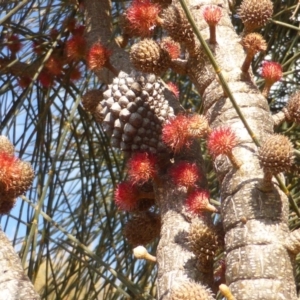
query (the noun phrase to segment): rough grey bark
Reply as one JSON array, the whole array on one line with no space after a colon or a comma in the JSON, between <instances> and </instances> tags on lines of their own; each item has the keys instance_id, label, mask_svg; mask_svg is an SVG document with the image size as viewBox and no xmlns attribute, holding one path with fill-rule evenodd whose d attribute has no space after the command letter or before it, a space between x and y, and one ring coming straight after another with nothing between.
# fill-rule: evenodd
<instances>
[{"instance_id":1,"label":"rough grey bark","mask_svg":"<svg viewBox=\"0 0 300 300\"><path fill-rule=\"evenodd\" d=\"M0 230L0 290L0 299L11 300L37 300L41 298L35 291L33 286L31 282L25 273L21 265L21 261L14 250L10 242L5 235L1 229Z\"/></svg>"},{"instance_id":2,"label":"rough grey bark","mask_svg":"<svg viewBox=\"0 0 300 300\"><path fill-rule=\"evenodd\" d=\"M233 129L241 141L234 150L234 154L243 164L239 170L234 169L226 157L218 157L215 162L216 171L221 184L222 211L223 223L226 234L226 280L236 299L266 299L296 299L296 291L293 274L293 256L286 250L285 245L289 233L288 226L288 200L275 183L272 191L266 194L259 189L263 175L256 154L256 147L228 98L224 97L222 89L210 64L207 59L196 59L192 57L188 61L188 75L196 87L203 100L206 114L209 118L212 128L227 125ZM228 15L228 4L226 0L190 0L189 7L204 37L208 38L208 28L201 16L201 8L207 4L216 4L223 8L223 17L217 29L217 44L212 49L223 71L227 73L229 85L245 117L259 140L263 141L268 134L273 132L273 120L266 100L255 85L251 74L242 74L241 69L245 55ZM197 271L193 255L188 248L186 237L191 222L190 218L184 209L185 191L174 188L166 174L162 176L162 184L156 187L156 195L162 216L162 229L160 242L157 250L158 272L158 299L170 299L170 290L178 281L188 279L200 280L211 285L212 275L205 276ZM111 39L112 31L110 13L111 9L110 0L102 1L85 1L85 9L87 24L87 38L89 46L97 40L106 41ZM131 67L126 53L111 40L110 45L114 53L113 65L128 72ZM191 153L185 153L181 158L195 159L201 166L201 155L199 149L192 147ZM107 71L97 74L103 82L111 82L111 75Z\"/></svg>"},{"instance_id":3,"label":"rough grey bark","mask_svg":"<svg viewBox=\"0 0 300 300\"><path fill-rule=\"evenodd\" d=\"M272 192L266 193L261 191L260 186L263 174L256 155L256 147L228 98L224 97L223 92L216 78L203 90L201 78L195 83L203 98L205 110L212 128L226 125L231 127L238 136L240 143L234 150L234 154L243 164L239 170L234 169L226 157L218 157L215 161L215 168L221 184L222 211L223 223L226 234L225 238L226 252L226 281L236 299L263 299L267 300L276 299L297 299L293 271L293 259L284 246L284 242L289 233L288 224L288 199L280 190L275 182ZM217 45L212 50L222 70L226 72L228 77L228 83L241 110L259 140L264 141L266 135L273 132L273 120L266 100L255 85L251 76L243 74L240 69L242 65L245 55L229 18L226 8L226 1L190 1L190 8L199 28L204 36L208 36L208 29L199 12L203 4L216 4L223 7L223 16L219 26L217 26ZM206 61L204 68L209 71L210 63ZM198 76L191 76L192 80Z\"/></svg>"},{"instance_id":4,"label":"rough grey bark","mask_svg":"<svg viewBox=\"0 0 300 300\"><path fill-rule=\"evenodd\" d=\"M157 280L157 299L170 299L170 294L171 290L182 282L189 280L199 281L213 288L213 276L212 272L204 273L199 272L195 256L188 246L187 237L193 216L186 211L185 206L185 201L187 197L187 193L186 189L180 189L173 184L167 174L161 176L161 184L156 187L156 199L159 206L162 220L162 226L159 244L157 250L158 273ZM191 148L180 156L175 158L175 160L184 160L196 163L201 170L203 165L201 155L199 155L200 151L200 147L195 143ZM199 186L205 187L205 182L198 182Z\"/></svg>"}]
</instances>

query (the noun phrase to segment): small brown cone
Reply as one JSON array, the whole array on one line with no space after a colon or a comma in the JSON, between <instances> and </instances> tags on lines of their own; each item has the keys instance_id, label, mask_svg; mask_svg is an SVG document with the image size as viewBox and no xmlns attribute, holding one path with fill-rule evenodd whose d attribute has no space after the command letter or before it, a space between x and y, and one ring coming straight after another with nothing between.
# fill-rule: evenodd
<instances>
[{"instance_id":1,"label":"small brown cone","mask_svg":"<svg viewBox=\"0 0 300 300\"><path fill-rule=\"evenodd\" d=\"M258 152L258 156L261 164L265 172L271 173L273 175L290 170L293 163L294 157L293 150L293 146L288 137L278 134L274 134L269 136L269 137L259 149Z\"/></svg>"},{"instance_id":2,"label":"small brown cone","mask_svg":"<svg viewBox=\"0 0 300 300\"><path fill-rule=\"evenodd\" d=\"M267 43L261 35L257 33L250 33L243 37L243 38L241 43L245 50L247 54L247 55L243 64L242 68L241 68L243 72L247 72L248 71L252 61L253 57L259 52L261 52L266 51L267 47Z\"/></svg>"},{"instance_id":3,"label":"small brown cone","mask_svg":"<svg viewBox=\"0 0 300 300\"><path fill-rule=\"evenodd\" d=\"M171 5L166 9L164 10L162 16L163 22L162 26L169 34L173 40L180 43L184 43L189 49L193 49L195 46L195 40L193 31L191 26L189 22L186 17L184 12L180 6Z\"/></svg>"},{"instance_id":4,"label":"small brown cone","mask_svg":"<svg viewBox=\"0 0 300 300\"><path fill-rule=\"evenodd\" d=\"M238 11L238 13L245 27L245 32L251 32L256 29L265 26L271 17L273 13L273 5L272 1L268 0L243 0L240 7Z\"/></svg>"},{"instance_id":5,"label":"small brown cone","mask_svg":"<svg viewBox=\"0 0 300 300\"><path fill-rule=\"evenodd\" d=\"M283 110L287 120L292 121L298 123L300 123L300 91L298 91L292 95L288 101L287 105L286 106Z\"/></svg>"},{"instance_id":6,"label":"small brown cone","mask_svg":"<svg viewBox=\"0 0 300 300\"><path fill-rule=\"evenodd\" d=\"M90 90L85 93L82 98L82 104L85 110L93 114L94 113L95 113L97 105L103 100L103 92L99 90Z\"/></svg>"},{"instance_id":7,"label":"small brown cone","mask_svg":"<svg viewBox=\"0 0 300 300\"><path fill-rule=\"evenodd\" d=\"M32 184L34 177L34 171L32 168L31 164L27 162L20 161L21 177L19 181L15 183L16 185L17 196L19 196L27 191Z\"/></svg>"},{"instance_id":8,"label":"small brown cone","mask_svg":"<svg viewBox=\"0 0 300 300\"><path fill-rule=\"evenodd\" d=\"M184 282L180 282L177 286L171 289L171 293L170 298L172 300L212 300L214 299L212 294L211 291L201 284L194 281L185 281Z\"/></svg>"},{"instance_id":9,"label":"small brown cone","mask_svg":"<svg viewBox=\"0 0 300 300\"><path fill-rule=\"evenodd\" d=\"M212 266L213 262L213 259L218 248L218 236L215 230L207 225L200 219L197 219L192 221L192 222L188 236L188 239L190 248L197 258L198 260L198 267L201 272L207 272L211 271Z\"/></svg>"},{"instance_id":10,"label":"small brown cone","mask_svg":"<svg viewBox=\"0 0 300 300\"><path fill-rule=\"evenodd\" d=\"M0 215L2 215L9 214L9 213L14 206L16 202L16 200L15 198L8 195L6 195L2 193L0 193Z\"/></svg>"},{"instance_id":11,"label":"small brown cone","mask_svg":"<svg viewBox=\"0 0 300 300\"><path fill-rule=\"evenodd\" d=\"M155 238L159 237L161 226L161 221L160 216L154 213L150 212L143 213L137 214L130 220L126 224L124 230L124 234L130 244L134 247L141 245L146 245L152 242Z\"/></svg>"},{"instance_id":12,"label":"small brown cone","mask_svg":"<svg viewBox=\"0 0 300 300\"><path fill-rule=\"evenodd\" d=\"M137 70L148 73L160 74L166 71L170 67L171 59L169 53L164 49L159 46L154 40L150 39L145 39L132 46L130 53L130 57L131 61L136 69Z\"/></svg>"},{"instance_id":13,"label":"small brown cone","mask_svg":"<svg viewBox=\"0 0 300 300\"><path fill-rule=\"evenodd\" d=\"M6 136L0 135L0 152L2 152L6 153L10 155L14 155L14 152L15 150L13 145Z\"/></svg>"},{"instance_id":14,"label":"small brown cone","mask_svg":"<svg viewBox=\"0 0 300 300\"><path fill-rule=\"evenodd\" d=\"M203 115L195 114L190 119L189 129L189 133L192 137L196 137L201 138L206 137L211 131L211 130L208 123L207 117Z\"/></svg>"}]
</instances>

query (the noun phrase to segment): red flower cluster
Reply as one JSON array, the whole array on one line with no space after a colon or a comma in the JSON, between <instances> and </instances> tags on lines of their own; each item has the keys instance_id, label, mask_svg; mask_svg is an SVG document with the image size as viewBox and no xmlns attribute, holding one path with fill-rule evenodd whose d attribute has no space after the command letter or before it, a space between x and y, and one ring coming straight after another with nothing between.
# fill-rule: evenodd
<instances>
[{"instance_id":1,"label":"red flower cluster","mask_svg":"<svg viewBox=\"0 0 300 300\"><path fill-rule=\"evenodd\" d=\"M150 36L154 28L157 24L157 17L161 10L160 6L158 4L152 3L148 0L134 0L130 6L126 11L126 17L129 22L129 25L133 31L140 35L141 37L145 37Z\"/></svg>"},{"instance_id":2,"label":"red flower cluster","mask_svg":"<svg viewBox=\"0 0 300 300\"><path fill-rule=\"evenodd\" d=\"M216 210L209 202L209 192L205 190L203 190L197 189L189 195L186 201L186 204L189 211L195 214L200 214L204 211L210 211L215 212Z\"/></svg>"},{"instance_id":3,"label":"red flower cluster","mask_svg":"<svg viewBox=\"0 0 300 300\"><path fill-rule=\"evenodd\" d=\"M134 210L137 206L138 200L139 200L138 195L138 191L137 189L132 182L120 182L115 190L114 198L117 206L119 210L130 211Z\"/></svg>"},{"instance_id":4,"label":"red flower cluster","mask_svg":"<svg viewBox=\"0 0 300 300\"><path fill-rule=\"evenodd\" d=\"M102 45L100 43L96 43L91 47L87 56L87 60L88 66L91 70L99 70L101 69L108 63L110 55L111 55L111 51L110 51Z\"/></svg>"},{"instance_id":5,"label":"red flower cluster","mask_svg":"<svg viewBox=\"0 0 300 300\"><path fill-rule=\"evenodd\" d=\"M206 6L203 10L203 15L204 19L207 23L208 25L213 26L217 25L220 20L222 16L222 12L221 8L215 5L208 5L210 6Z\"/></svg>"},{"instance_id":6,"label":"red flower cluster","mask_svg":"<svg viewBox=\"0 0 300 300\"><path fill-rule=\"evenodd\" d=\"M69 61L79 61L85 58L86 50L85 48L86 42L84 37L80 35L74 35L66 42L65 49L66 56Z\"/></svg>"},{"instance_id":7,"label":"red flower cluster","mask_svg":"<svg viewBox=\"0 0 300 300\"><path fill-rule=\"evenodd\" d=\"M164 124L162 131L162 139L165 144L174 150L174 152L178 152L184 147L189 147L191 143L191 141L189 135L188 136L189 121L188 117L184 115L177 115L176 117L172 119L168 122Z\"/></svg>"},{"instance_id":8,"label":"red flower cluster","mask_svg":"<svg viewBox=\"0 0 300 300\"><path fill-rule=\"evenodd\" d=\"M146 182L154 178L155 178L157 172L156 171L156 161L157 163L156 157L152 154L145 152L139 152L141 153L137 153L133 154L132 158L128 161L128 169L129 169L128 173L130 178L134 184L137 183L141 184Z\"/></svg>"},{"instance_id":9,"label":"red flower cluster","mask_svg":"<svg viewBox=\"0 0 300 300\"><path fill-rule=\"evenodd\" d=\"M226 155L231 154L232 150L236 146L238 142L237 138L235 134L230 128L226 127L220 127L214 130L213 130L209 136L207 144L209 150L212 156L215 157L221 154L225 154Z\"/></svg>"},{"instance_id":10,"label":"red flower cluster","mask_svg":"<svg viewBox=\"0 0 300 300\"><path fill-rule=\"evenodd\" d=\"M179 152L182 148L186 147L188 148L191 144L193 138L206 136L205 135L209 132L210 128L209 128L207 120L204 116L198 115L192 115L188 116L182 115L177 115L176 117L170 120L164 124L162 131L162 139L165 144L171 148L173 148L174 152Z\"/></svg>"},{"instance_id":11,"label":"red flower cluster","mask_svg":"<svg viewBox=\"0 0 300 300\"><path fill-rule=\"evenodd\" d=\"M167 85L171 92L175 95L178 100L179 97L179 90L178 86L174 83L173 82L169 82L168 84L167 82Z\"/></svg>"},{"instance_id":12,"label":"red flower cluster","mask_svg":"<svg viewBox=\"0 0 300 300\"><path fill-rule=\"evenodd\" d=\"M272 84L278 81L282 78L283 73L282 72L282 66L278 63L270 61L265 61L264 63L263 61L262 67L261 76L268 82Z\"/></svg>"},{"instance_id":13,"label":"red flower cluster","mask_svg":"<svg viewBox=\"0 0 300 300\"><path fill-rule=\"evenodd\" d=\"M195 163L191 163L183 161L181 161L173 166L170 170L170 175L175 184L179 186L183 186L189 188L190 188L194 187L196 183L201 177L201 175L199 169Z\"/></svg>"},{"instance_id":14,"label":"red flower cluster","mask_svg":"<svg viewBox=\"0 0 300 300\"><path fill-rule=\"evenodd\" d=\"M19 161L17 158L4 152L0 152L0 189L4 189L4 191L6 191L10 189L12 182L16 181L20 178L21 172Z\"/></svg>"},{"instance_id":15,"label":"red flower cluster","mask_svg":"<svg viewBox=\"0 0 300 300\"><path fill-rule=\"evenodd\" d=\"M22 44L19 39L19 37L15 34L8 36L7 38L7 42L8 42L7 46L10 51L15 54L16 53L20 51L23 45Z\"/></svg>"}]
</instances>

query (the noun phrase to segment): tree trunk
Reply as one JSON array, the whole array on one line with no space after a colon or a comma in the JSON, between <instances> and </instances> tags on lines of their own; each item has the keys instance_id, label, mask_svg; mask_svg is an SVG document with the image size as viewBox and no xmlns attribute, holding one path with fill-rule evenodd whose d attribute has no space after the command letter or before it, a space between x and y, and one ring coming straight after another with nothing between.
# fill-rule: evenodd
<instances>
[{"instance_id":1,"label":"tree trunk","mask_svg":"<svg viewBox=\"0 0 300 300\"><path fill-rule=\"evenodd\" d=\"M20 260L13 248L10 242L5 235L1 229L0 232L0 292L0 298L7 300L36 300L40 299L39 295L36 293L32 284L28 277L25 274L21 264Z\"/></svg>"},{"instance_id":2,"label":"tree trunk","mask_svg":"<svg viewBox=\"0 0 300 300\"><path fill-rule=\"evenodd\" d=\"M205 110L212 128L226 125L231 127L237 135L240 143L234 150L234 155L243 163L239 170L234 169L226 157L218 157L215 161L215 169L221 184L222 218L225 232L226 262L226 280L234 296L239 300L246 299L297 299L293 271L293 261L283 244L289 232L288 225L288 199L274 181L272 192L262 192L259 188L262 180L263 174L256 155L256 147L228 98L224 96L218 81L214 79L202 94ZM273 122L267 101L261 94L254 82L252 77L241 73L241 68L245 55L225 9L223 9L223 16L220 23L217 27L217 45L212 50L222 70L226 72L229 86L243 114L259 141L263 142L267 135L273 132ZM196 6L191 3L191 11L203 36L208 36L208 30L200 16L201 5ZM201 80L197 80L197 86L200 91L202 90ZM209 67L211 63L207 62L205 67ZM222 5L226 8L226 0ZM210 1L212 5L217 1Z\"/></svg>"},{"instance_id":3,"label":"tree trunk","mask_svg":"<svg viewBox=\"0 0 300 300\"><path fill-rule=\"evenodd\" d=\"M234 154L242 163L240 170L234 169L227 158L219 156L215 161L215 169L221 184L222 216L225 231L226 257L226 281L236 299L262 299L266 300L277 299L296 300L296 291L293 274L293 260L283 244L288 235L288 201L275 182L272 192L264 193L259 188L264 174L256 156L256 147L228 98L226 97L207 58L197 59L190 57L188 61L188 75L196 87L203 100L205 112L209 119L211 127L230 126L238 136L240 143L234 150ZM185 193L171 184L168 176L164 174L160 185L156 187L156 197L162 216L162 226L161 237L157 251L158 271L158 299L170 299L170 292L177 283L188 279L199 280L212 286L212 273L202 274L197 271L194 256L188 246L186 235L189 230L191 219L186 213L184 207ZM209 1L191 0L189 6L198 27L204 37L208 38L209 34L208 27L202 18L201 9L203 5L216 4L222 8L223 16L217 28L217 44L211 48L221 68L228 76L228 83L241 110L259 140L263 141L267 135L273 132L273 123L268 104L254 83L252 74L242 74L241 69L245 55L230 20L227 0L213 0ZM100 1L85 1L85 9L87 24L87 39L90 46L96 40L106 41L111 38L110 0ZM130 63L124 51L111 41L112 50L116 53L114 57L114 66L124 66L127 73L130 68ZM183 154L181 158L195 160L201 165L201 150L194 145L190 151ZM108 76L103 82L110 82L112 78ZM96 74L103 80L103 74Z\"/></svg>"}]
</instances>

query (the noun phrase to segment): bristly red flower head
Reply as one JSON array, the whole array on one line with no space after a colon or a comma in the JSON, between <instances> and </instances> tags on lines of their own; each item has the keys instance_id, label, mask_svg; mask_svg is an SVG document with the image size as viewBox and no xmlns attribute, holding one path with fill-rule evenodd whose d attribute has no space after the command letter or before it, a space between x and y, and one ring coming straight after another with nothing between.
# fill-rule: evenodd
<instances>
[{"instance_id":1,"label":"bristly red flower head","mask_svg":"<svg viewBox=\"0 0 300 300\"><path fill-rule=\"evenodd\" d=\"M43 71L39 74L38 79L39 81L43 87L48 88L53 86L54 82L54 77L46 71Z\"/></svg>"},{"instance_id":2,"label":"bristly red flower head","mask_svg":"<svg viewBox=\"0 0 300 300\"><path fill-rule=\"evenodd\" d=\"M183 186L189 188L194 187L196 183L201 177L200 171L196 164L183 161L181 161L173 166L169 171L171 177L174 183L179 186Z\"/></svg>"},{"instance_id":3,"label":"bristly red flower head","mask_svg":"<svg viewBox=\"0 0 300 300\"><path fill-rule=\"evenodd\" d=\"M129 22L130 26L134 32L138 33L142 37L146 37L152 35L153 29L157 24L157 20L159 12L160 14L161 9L159 5L154 3L151 3L150 0L134 0L130 6L126 11L126 17Z\"/></svg>"},{"instance_id":4,"label":"bristly red flower head","mask_svg":"<svg viewBox=\"0 0 300 300\"><path fill-rule=\"evenodd\" d=\"M115 202L119 210L130 211L134 210L137 206L138 202L138 191L137 189L132 182L121 182L116 187L114 196Z\"/></svg>"},{"instance_id":5,"label":"bristly red flower head","mask_svg":"<svg viewBox=\"0 0 300 300\"><path fill-rule=\"evenodd\" d=\"M18 36L14 34L12 35L7 38L7 42L8 42L7 46L10 51L15 54L16 53L20 51L23 45L22 44L20 41Z\"/></svg>"},{"instance_id":6,"label":"bristly red flower head","mask_svg":"<svg viewBox=\"0 0 300 300\"><path fill-rule=\"evenodd\" d=\"M213 26L217 25L220 20L222 16L222 12L221 8L215 5L208 5L210 6L206 6L203 10L203 15L204 19L207 23L209 26Z\"/></svg>"},{"instance_id":7,"label":"bristly red flower head","mask_svg":"<svg viewBox=\"0 0 300 300\"><path fill-rule=\"evenodd\" d=\"M72 30L72 34L75 36L76 35L81 36L83 35L85 30L85 26L83 25L79 25L77 26Z\"/></svg>"},{"instance_id":8,"label":"bristly red flower head","mask_svg":"<svg viewBox=\"0 0 300 300\"><path fill-rule=\"evenodd\" d=\"M164 124L162 131L162 139L164 143L168 146L173 149L174 152L178 152L184 147L189 147L191 143L190 137L188 132L189 124L189 119L187 116L183 115L177 115L177 116Z\"/></svg>"},{"instance_id":9,"label":"bristly red flower head","mask_svg":"<svg viewBox=\"0 0 300 300\"><path fill-rule=\"evenodd\" d=\"M76 81L80 79L82 75L81 72L78 67L73 66L73 68L72 66L69 74L71 82L72 81Z\"/></svg>"},{"instance_id":10,"label":"bristly red flower head","mask_svg":"<svg viewBox=\"0 0 300 300\"><path fill-rule=\"evenodd\" d=\"M179 58L181 50L180 48L180 44L176 42L172 39L170 37L166 37L161 41L160 46L168 52L171 58L171 59L175 59Z\"/></svg>"},{"instance_id":11,"label":"bristly red flower head","mask_svg":"<svg viewBox=\"0 0 300 300\"><path fill-rule=\"evenodd\" d=\"M28 87L32 81L33 80L29 77L25 77L23 76L18 79L18 84L20 87L24 89Z\"/></svg>"},{"instance_id":12,"label":"bristly red flower head","mask_svg":"<svg viewBox=\"0 0 300 300\"><path fill-rule=\"evenodd\" d=\"M210 127L207 120L206 116L198 114L193 114L195 115L190 116L189 121L190 122L189 127L189 132L191 136L196 137L202 138L207 136L211 131Z\"/></svg>"},{"instance_id":13,"label":"bristly red flower head","mask_svg":"<svg viewBox=\"0 0 300 300\"><path fill-rule=\"evenodd\" d=\"M86 50L85 52L86 44L85 38L79 35L74 35L71 39L66 42L65 49L66 55L69 61L79 61L85 57Z\"/></svg>"},{"instance_id":14,"label":"bristly red flower head","mask_svg":"<svg viewBox=\"0 0 300 300\"><path fill-rule=\"evenodd\" d=\"M0 152L0 190L4 190L5 191L9 189L14 183L15 182L20 180L21 172L22 171L20 167L19 160L15 157L4 152Z\"/></svg>"},{"instance_id":15,"label":"bristly red flower head","mask_svg":"<svg viewBox=\"0 0 300 300\"><path fill-rule=\"evenodd\" d=\"M216 208L209 203L209 198L210 196L208 191L204 190L197 189L189 195L186 201L186 205L188 210L192 213L196 214L200 214L204 211L207 211L216 212Z\"/></svg>"},{"instance_id":16,"label":"bristly red flower head","mask_svg":"<svg viewBox=\"0 0 300 300\"><path fill-rule=\"evenodd\" d=\"M103 68L109 61L109 59L111 55L111 51L110 51L105 47L99 43L96 43L91 47L87 56L87 60L88 66L91 70L99 70Z\"/></svg>"},{"instance_id":17,"label":"bristly red flower head","mask_svg":"<svg viewBox=\"0 0 300 300\"><path fill-rule=\"evenodd\" d=\"M238 141L236 136L235 134L230 128L226 127L219 127L211 132L210 136L209 134L207 145L210 152L213 157L215 157L221 154L223 154L228 155L232 153L233 148L237 145Z\"/></svg>"},{"instance_id":18,"label":"bristly red flower head","mask_svg":"<svg viewBox=\"0 0 300 300\"><path fill-rule=\"evenodd\" d=\"M266 81L267 82L272 83L272 84L278 81L282 78L282 66L278 63L270 61L265 61L264 63L263 61L261 75Z\"/></svg>"},{"instance_id":19,"label":"bristly red flower head","mask_svg":"<svg viewBox=\"0 0 300 300\"><path fill-rule=\"evenodd\" d=\"M179 90L178 86L174 83L173 82L169 82L168 84L167 82L167 85L171 92L175 95L178 100L179 97Z\"/></svg>"},{"instance_id":20,"label":"bristly red flower head","mask_svg":"<svg viewBox=\"0 0 300 300\"><path fill-rule=\"evenodd\" d=\"M32 45L33 51L35 53L39 55L43 54L43 53L46 49L46 45L42 43L44 42L41 40L37 41L34 41Z\"/></svg>"},{"instance_id":21,"label":"bristly red flower head","mask_svg":"<svg viewBox=\"0 0 300 300\"><path fill-rule=\"evenodd\" d=\"M54 56L50 56L50 57L47 61L45 65L45 66L47 70L51 75L58 76L62 73L62 63L59 59Z\"/></svg>"},{"instance_id":22,"label":"bristly red flower head","mask_svg":"<svg viewBox=\"0 0 300 300\"><path fill-rule=\"evenodd\" d=\"M128 173L130 178L134 184L137 183L141 184L146 182L151 179L155 178L157 172L156 169L156 162L157 162L156 158L153 154L146 152L138 152L140 153L135 153L128 162Z\"/></svg>"}]
</instances>

